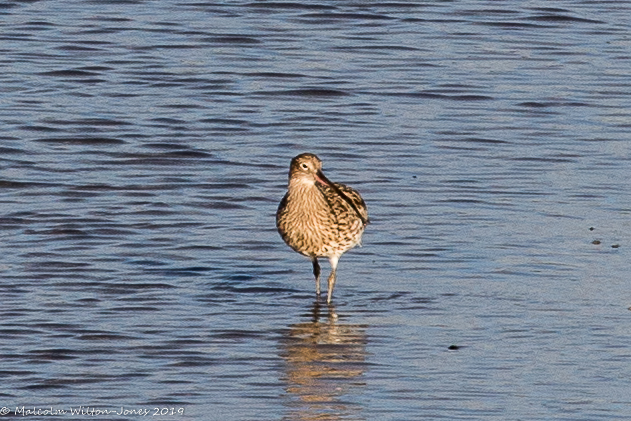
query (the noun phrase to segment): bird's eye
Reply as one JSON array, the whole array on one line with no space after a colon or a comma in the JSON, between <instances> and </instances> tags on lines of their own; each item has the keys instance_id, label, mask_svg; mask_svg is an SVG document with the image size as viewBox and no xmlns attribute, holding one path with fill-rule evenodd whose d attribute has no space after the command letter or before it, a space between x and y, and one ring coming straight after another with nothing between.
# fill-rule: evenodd
<instances>
[{"instance_id":1,"label":"bird's eye","mask_svg":"<svg viewBox=\"0 0 631 421\"><path fill-rule=\"evenodd\" d=\"M307 170L308 169L308 165L305 163L303 163L300 165L303 170Z\"/></svg>"}]
</instances>

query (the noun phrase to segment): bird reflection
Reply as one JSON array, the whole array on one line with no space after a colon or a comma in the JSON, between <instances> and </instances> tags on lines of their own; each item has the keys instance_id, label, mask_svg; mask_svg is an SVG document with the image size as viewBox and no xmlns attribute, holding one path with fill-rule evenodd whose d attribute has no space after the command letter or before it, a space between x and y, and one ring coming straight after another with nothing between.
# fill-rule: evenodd
<instances>
[{"instance_id":1,"label":"bird reflection","mask_svg":"<svg viewBox=\"0 0 631 421\"><path fill-rule=\"evenodd\" d=\"M286 420L327 420L350 419L360 419L361 406L353 403L352 394L363 385L362 376L367 368L366 359L366 326L340 323L333 306L322 307L317 301L310 312L311 321L291 325L283 339L281 355L285 362L285 378L289 412Z\"/></svg>"}]
</instances>

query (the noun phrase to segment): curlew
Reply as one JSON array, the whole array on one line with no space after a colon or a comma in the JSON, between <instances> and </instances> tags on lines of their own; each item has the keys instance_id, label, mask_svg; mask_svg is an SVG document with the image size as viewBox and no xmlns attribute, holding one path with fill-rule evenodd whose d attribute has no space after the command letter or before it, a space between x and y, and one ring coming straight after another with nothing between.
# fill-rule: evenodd
<instances>
[{"instance_id":1,"label":"curlew","mask_svg":"<svg viewBox=\"0 0 631 421\"><path fill-rule=\"evenodd\" d=\"M285 243L297 252L309 257L312 262L316 285L316 296L320 296L320 266L317 258L327 257L331 266L331 272L328 280L327 303L330 303L336 279L336 272L339 259L347 251L357 245L361 245L361 238L365 228L369 221L365 203L358 192L347 186L329 181L322 172L322 162L315 154L305 153L293 158L290 165L288 189L279 206L276 216L277 228Z\"/></svg>"}]
</instances>

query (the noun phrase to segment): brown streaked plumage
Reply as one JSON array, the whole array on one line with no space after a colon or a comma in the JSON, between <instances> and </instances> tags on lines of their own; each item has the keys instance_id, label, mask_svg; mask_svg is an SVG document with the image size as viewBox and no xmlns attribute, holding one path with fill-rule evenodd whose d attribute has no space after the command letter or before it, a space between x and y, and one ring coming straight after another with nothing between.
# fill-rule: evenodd
<instances>
[{"instance_id":1,"label":"brown streaked plumage","mask_svg":"<svg viewBox=\"0 0 631 421\"><path fill-rule=\"evenodd\" d=\"M320 269L318 258L327 257L331 265L331 273L328 279L328 287L327 302L330 303L336 278L337 263L342 254L361 243L361 238L368 221L367 208L359 193L351 188L342 184L330 182L322 172L322 162L315 154L305 153L293 158L290 165L288 189L277 210L276 219L277 228L284 241L295 251L309 257L312 262L316 285L316 295L320 295Z\"/></svg>"}]
</instances>

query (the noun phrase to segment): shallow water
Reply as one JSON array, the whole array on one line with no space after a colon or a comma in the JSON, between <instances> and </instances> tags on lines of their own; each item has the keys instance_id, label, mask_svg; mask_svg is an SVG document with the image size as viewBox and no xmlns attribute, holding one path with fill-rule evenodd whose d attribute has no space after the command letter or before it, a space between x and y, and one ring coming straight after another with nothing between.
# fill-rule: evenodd
<instances>
[{"instance_id":1,"label":"shallow water","mask_svg":"<svg viewBox=\"0 0 631 421\"><path fill-rule=\"evenodd\" d=\"M33 419L82 417L92 409L104 419L138 419L140 409L157 419L283 420L628 420L631 416L631 298L628 287L631 202L629 182L631 110L629 2L566 1L552 8L549 2L262 2L164 2L111 0L72 2L9 1L0 6L0 120L0 220L2 256L0 263L0 398L10 415L23 406ZM364 245L341 258L333 307L316 303L310 263L286 247L274 228L274 211L284 192L289 159L306 150L320 155L328 178L354 186L366 199L372 223L364 235Z\"/></svg>"}]
</instances>

